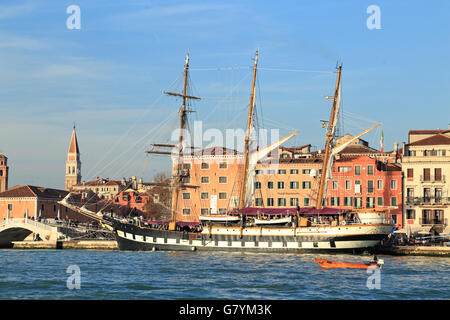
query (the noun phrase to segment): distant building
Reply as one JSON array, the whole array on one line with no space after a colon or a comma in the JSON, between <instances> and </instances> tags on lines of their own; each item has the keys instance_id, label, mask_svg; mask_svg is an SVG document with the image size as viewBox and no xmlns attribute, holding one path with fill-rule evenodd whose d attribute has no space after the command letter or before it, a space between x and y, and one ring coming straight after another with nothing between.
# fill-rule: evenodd
<instances>
[{"instance_id":1,"label":"distant building","mask_svg":"<svg viewBox=\"0 0 450 320\"><path fill-rule=\"evenodd\" d=\"M77 212L71 210L64 206L59 204L58 201L62 200L68 193L67 191L43 187L27 185L22 186L16 186L0 193L0 220L3 220L8 217L11 218L24 218L28 213L28 218L34 218L34 220L51 218L53 219L57 218L61 220L84 221L92 221L92 219L86 217Z\"/></svg>"},{"instance_id":2,"label":"distant building","mask_svg":"<svg viewBox=\"0 0 450 320\"><path fill-rule=\"evenodd\" d=\"M70 144L67 155L66 165L65 184L65 190L70 191L74 185L81 183L81 169L80 152L78 144L74 125L71 139Z\"/></svg>"},{"instance_id":3,"label":"distant building","mask_svg":"<svg viewBox=\"0 0 450 320\"><path fill-rule=\"evenodd\" d=\"M0 154L0 192L6 191L8 188L8 173L9 169L7 165L7 157L2 154Z\"/></svg>"},{"instance_id":4,"label":"distant building","mask_svg":"<svg viewBox=\"0 0 450 320\"><path fill-rule=\"evenodd\" d=\"M405 224L411 233L418 232L427 233L433 229L437 232L442 232L446 227L449 234L450 206L449 182L450 172L450 130L410 130L408 137L408 144L404 144L403 149L402 167L404 179L404 216Z\"/></svg>"}]
</instances>

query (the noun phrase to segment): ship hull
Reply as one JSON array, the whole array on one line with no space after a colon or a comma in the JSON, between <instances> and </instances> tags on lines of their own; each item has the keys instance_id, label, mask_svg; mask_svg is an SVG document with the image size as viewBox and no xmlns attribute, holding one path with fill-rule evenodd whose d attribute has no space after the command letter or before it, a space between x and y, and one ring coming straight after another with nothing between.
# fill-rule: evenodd
<instances>
[{"instance_id":1,"label":"ship hull","mask_svg":"<svg viewBox=\"0 0 450 320\"><path fill-rule=\"evenodd\" d=\"M389 233L391 226L386 225L368 226L337 227L305 228L263 228L246 228L242 230L236 227L222 227L214 228L209 231L201 233L161 230L141 227L125 223L115 222L113 226L119 250L148 251L162 250L177 251L220 251L243 252L278 252L282 253L321 252L360 252L372 248L380 243ZM266 233L272 232L272 236Z\"/></svg>"}]
</instances>

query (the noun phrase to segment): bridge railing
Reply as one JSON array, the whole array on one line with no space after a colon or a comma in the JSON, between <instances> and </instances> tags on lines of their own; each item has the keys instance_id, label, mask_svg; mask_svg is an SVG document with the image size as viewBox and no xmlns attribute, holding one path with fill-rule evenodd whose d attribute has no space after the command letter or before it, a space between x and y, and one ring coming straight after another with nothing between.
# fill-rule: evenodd
<instances>
[{"instance_id":1,"label":"bridge railing","mask_svg":"<svg viewBox=\"0 0 450 320\"><path fill-rule=\"evenodd\" d=\"M24 218L10 218L2 221L0 221L0 227L5 226L12 223L17 224L25 224L32 225L41 229L51 232L57 231L58 228L47 225L30 219Z\"/></svg>"}]
</instances>

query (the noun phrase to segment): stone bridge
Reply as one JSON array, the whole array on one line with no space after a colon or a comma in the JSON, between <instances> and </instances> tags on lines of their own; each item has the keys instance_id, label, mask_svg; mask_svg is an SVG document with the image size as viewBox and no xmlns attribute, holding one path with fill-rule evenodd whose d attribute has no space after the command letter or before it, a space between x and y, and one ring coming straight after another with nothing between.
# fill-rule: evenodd
<instances>
[{"instance_id":1,"label":"stone bridge","mask_svg":"<svg viewBox=\"0 0 450 320\"><path fill-rule=\"evenodd\" d=\"M58 227L50 226L43 223L28 219L29 218L11 218L0 221L0 248L8 248L12 247L12 241L22 241L26 238L32 233L39 234L39 237L44 241L55 241L61 236L63 236Z\"/></svg>"}]
</instances>

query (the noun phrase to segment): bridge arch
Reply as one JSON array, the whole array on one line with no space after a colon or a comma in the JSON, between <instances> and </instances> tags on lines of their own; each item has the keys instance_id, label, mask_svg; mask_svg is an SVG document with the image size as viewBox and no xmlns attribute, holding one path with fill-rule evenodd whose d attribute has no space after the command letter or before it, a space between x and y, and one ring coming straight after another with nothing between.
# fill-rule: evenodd
<instances>
[{"instance_id":1,"label":"bridge arch","mask_svg":"<svg viewBox=\"0 0 450 320\"><path fill-rule=\"evenodd\" d=\"M6 219L0 222L0 248L7 248L12 247L12 241L22 241L26 238L32 233L39 234L40 238L45 241L55 241L63 234L58 231L58 227L51 226L35 221L28 219L19 219L16 218L12 219Z\"/></svg>"}]
</instances>

